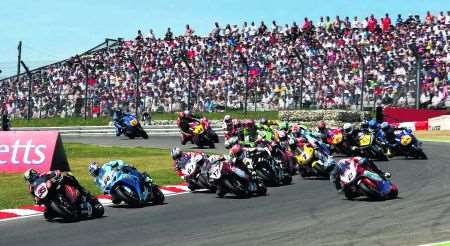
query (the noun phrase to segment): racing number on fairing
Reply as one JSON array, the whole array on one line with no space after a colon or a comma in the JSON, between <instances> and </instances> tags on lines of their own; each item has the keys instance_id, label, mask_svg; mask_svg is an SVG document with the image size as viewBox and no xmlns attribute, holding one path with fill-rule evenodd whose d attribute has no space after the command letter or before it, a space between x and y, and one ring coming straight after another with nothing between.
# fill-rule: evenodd
<instances>
[{"instance_id":1,"label":"racing number on fairing","mask_svg":"<svg viewBox=\"0 0 450 246\"><path fill-rule=\"evenodd\" d=\"M371 140L371 136L370 134L367 134L363 135L360 139L360 146L366 146L370 144Z\"/></svg>"},{"instance_id":2,"label":"racing number on fairing","mask_svg":"<svg viewBox=\"0 0 450 246\"><path fill-rule=\"evenodd\" d=\"M401 144L405 146L409 145L410 144L412 140L411 136L407 135L403 136L401 138Z\"/></svg>"},{"instance_id":3,"label":"racing number on fairing","mask_svg":"<svg viewBox=\"0 0 450 246\"><path fill-rule=\"evenodd\" d=\"M42 199L48 194L48 190L46 184L47 183L41 183L40 185L36 187L34 194L35 192L35 194L38 198Z\"/></svg>"}]
</instances>

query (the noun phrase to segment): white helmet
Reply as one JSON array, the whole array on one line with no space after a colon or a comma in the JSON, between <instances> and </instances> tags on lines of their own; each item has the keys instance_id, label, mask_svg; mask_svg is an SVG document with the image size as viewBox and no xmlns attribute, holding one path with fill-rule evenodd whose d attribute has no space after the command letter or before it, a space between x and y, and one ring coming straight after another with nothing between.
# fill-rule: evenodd
<instances>
[{"instance_id":1,"label":"white helmet","mask_svg":"<svg viewBox=\"0 0 450 246\"><path fill-rule=\"evenodd\" d=\"M228 123L228 122L232 120L231 116L229 115L225 115L223 121Z\"/></svg>"},{"instance_id":2,"label":"white helmet","mask_svg":"<svg viewBox=\"0 0 450 246\"><path fill-rule=\"evenodd\" d=\"M345 123L343 127L344 133L349 134L351 134L353 131L353 127L351 123Z\"/></svg>"}]
</instances>

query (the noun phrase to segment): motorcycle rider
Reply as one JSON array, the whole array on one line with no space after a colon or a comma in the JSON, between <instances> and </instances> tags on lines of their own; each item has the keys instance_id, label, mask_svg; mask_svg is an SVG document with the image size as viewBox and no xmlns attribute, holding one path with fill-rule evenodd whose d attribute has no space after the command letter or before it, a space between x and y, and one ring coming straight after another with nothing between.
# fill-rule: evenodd
<instances>
[{"instance_id":1,"label":"motorcycle rider","mask_svg":"<svg viewBox=\"0 0 450 246\"><path fill-rule=\"evenodd\" d=\"M70 172L63 172L59 170L55 170L44 173L38 173L35 169L30 168L24 172L24 178L27 183L29 192L32 196L34 201L41 206L39 199L35 196L34 191L34 183L37 179L42 178L48 181L55 182L59 182L72 186L77 189L80 193L79 199L77 203L82 214L88 214L88 208L85 203L88 202L92 204L96 207L101 205L95 197L94 197L86 190L81 186L74 176L72 176ZM51 210L47 209L44 213L44 216L48 221L58 216ZM84 201L80 198L86 197L87 201Z\"/></svg>"},{"instance_id":2,"label":"motorcycle rider","mask_svg":"<svg viewBox=\"0 0 450 246\"><path fill-rule=\"evenodd\" d=\"M396 140L396 138L395 131L400 130L404 130L404 128L403 127L397 128L399 127L392 127L389 123L385 122L383 122L380 126L380 128L383 133L384 139L386 144L388 148L388 156L392 156L395 152L396 148L400 145L399 144Z\"/></svg>"},{"instance_id":3,"label":"motorcycle rider","mask_svg":"<svg viewBox=\"0 0 450 246\"><path fill-rule=\"evenodd\" d=\"M234 144L230 149L229 153L232 158L233 164L243 170L254 180L258 179L258 177L254 169L252 161L245 162L246 156L246 152L245 148L242 148L240 144Z\"/></svg>"},{"instance_id":4,"label":"motorcycle rider","mask_svg":"<svg viewBox=\"0 0 450 246\"><path fill-rule=\"evenodd\" d=\"M239 141L240 139L240 144L242 144L244 146L254 146L254 142L256 141L258 136L257 129L255 123L256 122L252 119L249 119L244 121L243 128L239 131L238 136Z\"/></svg>"},{"instance_id":5,"label":"motorcycle rider","mask_svg":"<svg viewBox=\"0 0 450 246\"><path fill-rule=\"evenodd\" d=\"M180 112L178 113L177 124L180 129L181 129L182 133L182 134L181 144L184 145L189 141L193 142L192 141L193 133L192 134L192 130L189 125L193 122L199 122L199 120L193 117L192 113L188 110L184 110L186 111Z\"/></svg>"},{"instance_id":6,"label":"motorcycle rider","mask_svg":"<svg viewBox=\"0 0 450 246\"><path fill-rule=\"evenodd\" d=\"M338 162L338 163L330 173L330 181L335 184L336 189L340 192L341 192L343 187L341 186L340 179L340 175L347 169L349 165L356 162L357 163L367 170L373 171L382 177L389 178L392 176L389 172L384 172L379 169L372 160L367 159L369 158L356 157L352 157L352 158L343 159Z\"/></svg>"},{"instance_id":7,"label":"motorcycle rider","mask_svg":"<svg viewBox=\"0 0 450 246\"><path fill-rule=\"evenodd\" d=\"M328 142L327 141L327 138L329 129L326 127L326 123L322 120L320 120L317 126L317 137L324 143Z\"/></svg>"},{"instance_id":8,"label":"motorcycle rider","mask_svg":"<svg viewBox=\"0 0 450 246\"><path fill-rule=\"evenodd\" d=\"M113 114L113 122L116 129L116 136L120 136L121 135L125 132L126 128L126 125L123 118L131 114L127 113L123 113L121 109L119 108L120 109L116 109Z\"/></svg>"},{"instance_id":9,"label":"motorcycle rider","mask_svg":"<svg viewBox=\"0 0 450 246\"><path fill-rule=\"evenodd\" d=\"M350 123L345 123L343 126L343 145L347 148L353 150L351 151L355 151L358 145L358 136L360 132L360 130L356 129L354 129L352 124Z\"/></svg>"},{"instance_id":10,"label":"motorcycle rider","mask_svg":"<svg viewBox=\"0 0 450 246\"><path fill-rule=\"evenodd\" d=\"M239 131L241 127L241 123L239 119L232 119L230 115L225 115L222 126L222 128L224 131L225 139L228 139L236 135Z\"/></svg>"},{"instance_id":11,"label":"motorcycle rider","mask_svg":"<svg viewBox=\"0 0 450 246\"><path fill-rule=\"evenodd\" d=\"M183 152L180 148L176 147L174 147L171 151L171 156L174 161L174 167L176 168L179 166L184 165L193 159L196 163L196 167L194 171L188 176L184 176L184 180L188 181L193 178L194 178L200 173L205 173L207 172L209 168L208 155L202 152ZM194 183L188 182L188 188L192 190L196 188ZM182 173L178 173L179 176L182 176Z\"/></svg>"}]
</instances>

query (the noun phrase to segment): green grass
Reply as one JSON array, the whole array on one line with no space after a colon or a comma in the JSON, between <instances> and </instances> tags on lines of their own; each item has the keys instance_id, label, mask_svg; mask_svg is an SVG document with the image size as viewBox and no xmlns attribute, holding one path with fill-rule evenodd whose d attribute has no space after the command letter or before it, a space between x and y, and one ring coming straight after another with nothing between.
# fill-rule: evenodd
<instances>
[{"instance_id":1,"label":"green grass","mask_svg":"<svg viewBox=\"0 0 450 246\"><path fill-rule=\"evenodd\" d=\"M168 150L148 148L101 147L93 145L75 144L64 144L65 149L70 165L73 174L81 184L84 187L96 195L101 193L93 182L92 178L88 175L87 168L88 164L92 161L96 161L99 163L104 163L111 160L120 159L131 164L141 171L147 171L152 177L155 182L159 185L179 184L182 180L176 176L173 168L171 159ZM32 200L27 191L27 187L23 178L22 174L0 174L0 209L9 208L15 208L19 206L33 204Z\"/></svg>"},{"instance_id":2,"label":"green grass","mask_svg":"<svg viewBox=\"0 0 450 246\"><path fill-rule=\"evenodd\" d=\"M107 125L111 121L111 117L89 118L85 120L81 117L82 118L57 118L35 119L29 120L23 119L16 119L11 121L12 127L46 127L69 126L98 126ZM227 112L221 113L218 112L206 113L201 114L206 117L210 120L222 120L225 115L228 114L235 118L245 119L247 118L258 119L262 117L266 117L267 119L274 120L278 119L278 111L252 112L248 112L245 114L241 111L231 111ZM152 120L176 120L177 116L177 113L152 113Z\"/></svg>"}]
</instances>

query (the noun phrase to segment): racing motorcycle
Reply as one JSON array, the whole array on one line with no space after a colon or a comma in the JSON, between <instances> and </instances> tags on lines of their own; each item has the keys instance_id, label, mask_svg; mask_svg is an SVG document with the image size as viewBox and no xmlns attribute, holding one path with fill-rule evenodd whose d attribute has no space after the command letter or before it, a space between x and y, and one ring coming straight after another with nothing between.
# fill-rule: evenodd
<instances>
[{"instance_id":1,"label":"racing motorcycle","mask_svg":"<svg viewBox=\"0 0 450 246\"><path fill-rule=\"evenodd\" d=\"M346 169L342 171L339 175L340 183L346 197L346 198L350 200L359 196L365 196L371 199L382 200L395 198L398 194L398 190L397 186L387 179L374 172L373 172L362 167L359 163L351 162Z\"/></svg>"},{"instance_id":2,"label":"racing motorcycle","mask_svg":"<svg viewBox=\"0 0 450 246\"><path fill-rule=\"evenodd\" d=\"M154 204L162 204L165 198L162 192L156 184L144 182L144 184L139 178L139 174L137 170L131 170L128 172L124 172L115 168L107 167L108 169L103 176L104 185L102 190L104 194L110 194L112 197L113 204L119 204L123 201L130 206L135 207L139 207L147 203L151 202Z\"/></svg>"},{"instance_id":3,"label":"racing motorcycle","mask_svg":"<svg viewBox=\"0 0 450 246\"><path fill-rule=\"evenodd\" d=\"M201 171L193 177L190 176L195 172L197 168L197 164L202 157L200 156L195 156L194 158L190 158L186 160L182 161L178 161L175 168L177 171L177 175L182 177L187 183L189 188L193 191L197 189L207 189L215 193L216 189L215 184L211 183L209 179L209 175L206 162L201 168Z\"/></svg>"},{"instance_id":4,"label":"racing motorcycle","mask_svg":"<svg viewBox=\"0 0 450 246\"><path fill-rule=\"evenodd\" d=\"M344 140L343 133L342 129L338 128L334 128L336 129L330 129L328 133L327 139L327 143L330 145L331 149L332 152L337 153L341 153L351 157L352 153L349 148L345 145Z\"/></svg>"},{"instance_id":5,"label":"racing motorcycle","mask_svg":"<svg viewBox=\"0 0 450 246\"><path fill-rule=\"evenodd\" d=\"M367 132L362 132L358 134L359 141L358 144L358 149L361 155L361 156L365 157L382 161L386 161L389 159L388 158L383 150L383 149L377 140L374 133L370 131L365 131Z\"/></svg>"},{"instance_id":6,"label":"racing motorcycle","mask_svg":"<svg viewBox=\"0 0 450 246\"><path fill-rule=\"evenodd\" d=\"M422 143L418 141L416 137L413 134L411 129L403 129L395 132L396 137L395 139L398 145L398 147L394 150L395 154L400 155L402 155L408 157L410 156L416 158L427 159L427 155L426 155L421 147Z\"/></svg>"},{"instance_id":7,"label":"racing motorcycle","mask_svg":"<svg viewBox=\"0 0 450 246\"><path fill-rule=\"evenodd\" d=\"M121 127L125 129L123 129L124 135L131 139L133 139L136 137L141 137L145 139L148 139L148 135L142 127L135 115L129 115L125 115L123 118L123 122L125 126ZM116 125L116 127L120 127L118 126Z\"/></svg>"},{"instance_id":8,"label":"racing motorcycle","mask_svg":"<svg viewBox=\"0 0 450 246\"><path fill-rule=\"evenodd\" d=\"M283 168L283 163L279 160L275 159L272 155L271 148L259 145L255 148L248 148L246 152L247 156L244 160L244 163L251 162L257 175L261 178L266 185L271 186L279 186L281 183L286 185L292 183L292 176L288 169L285 165Z\"/></svg>"},{"instance_id":9,"label":"racing motorcycle","mask_svg":"<svg viewBox=\"0 0 450 246\"><path fill-rule=\"evenodd\" d=\"M266 195L267 189L263 182L259 182L258 180L252 180L250 176L243 170L231 164L233 163L229 159L221 160L213 156L209 158L210 165L211 165L208 172L211 182L215 184L217 188L217 192L218 197L222 198L228 193L232 193L241 198L245 198L249 197L253 195Z\"/></svg>"},{"instance_id":10,"label":"racing motorcycle","mask_svg":"<svg viewBox=\"0 0 450 246\"><path fill-rule=\"evenodd\" d=\"M42 176L34 181L31 186L38 203L45 205L47 212L52 214L55 217L59 217L68 221L75 221L84 218L98 218L102 216L104 212L104 208L96 198L89 198L84 195L82 195L80 191L74 187L63 182L64 177L59 178L55 181L49 180Z\"/></svg>"},{"instance_id":11,"label":"racing motorcycle","mask_svg":"<svg viewBox=\"0 0 450 246\"><path fill-rule=\"evenodd\" d=\"M298 170L300 174L303 178L312 176L323 177L329 177L329 173L335 168L336 162L327 148L323 147L323 145L316 145L312 143L303 144L303 148L297 148L297 153L296 157L298 165Z\"/></svg>"},{"instance_id":12,"label":"racing motorcycle","mask_svg":"<svg viewBox=\"0 0 450 246\"><path fill-rule=\"evenodd\" d=\"M218 135L214 132L214 130L210 127L209 122L206 118L202 118L199 122L193 122L191 123L191 127L193 135L192 139L193 141L198 147L203 148L203 146L207 145L211 148L215 148L215 143L218 143L219 141Z\"/></svg>"}]
</instances>

